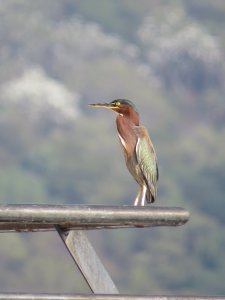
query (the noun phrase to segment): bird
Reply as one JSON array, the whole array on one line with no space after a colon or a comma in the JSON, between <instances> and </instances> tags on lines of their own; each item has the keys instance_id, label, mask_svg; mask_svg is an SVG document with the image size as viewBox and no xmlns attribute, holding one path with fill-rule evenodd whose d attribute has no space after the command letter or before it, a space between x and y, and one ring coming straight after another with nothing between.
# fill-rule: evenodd
<instances>
[{"instance_id":1,"label":"bird","mask_svg":"<svg viewBox=\"0 0 225 300\"><path fill-rule=\"evenodd\" d=\"M154 147L147 130L146 127L140 125L140 119L138 111L134 103L127 99L117 99L107 103L100 103L88 104L95 108L103 108L112 110L117 113L116 122L118 136L123 149L126 165L129 171L138 184L139 186L139 190L134 202L134 206L145 206L146 203L152 203L156 200L157 192L157 183L159 176L156 153Z\"/></svg>"}]
</instances>

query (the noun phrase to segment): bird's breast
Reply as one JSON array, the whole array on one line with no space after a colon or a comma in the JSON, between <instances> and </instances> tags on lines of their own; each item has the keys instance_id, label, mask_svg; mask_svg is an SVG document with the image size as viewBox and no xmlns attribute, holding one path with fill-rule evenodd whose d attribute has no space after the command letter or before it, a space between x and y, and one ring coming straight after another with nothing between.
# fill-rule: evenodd
<instances>
[{"instance_id":1,"label":"bird's breast","mask_svg":"<svg viewBox=\"0 0 225 300\"><path fill-rule=\"evenodd\" d=\"M125 141L119 133L118 132L118 136L123 148L124 148L125 152L126 151L128 150L126 146L126 142Z\"/></svg>"}]
</instances>

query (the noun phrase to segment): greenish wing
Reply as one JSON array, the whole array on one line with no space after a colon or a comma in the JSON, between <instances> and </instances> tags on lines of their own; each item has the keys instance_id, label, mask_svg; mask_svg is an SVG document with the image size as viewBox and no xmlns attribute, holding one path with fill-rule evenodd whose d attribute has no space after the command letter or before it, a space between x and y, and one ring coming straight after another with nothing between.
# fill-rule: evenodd
<instances>
[{"instance_id":1,"label":"greenish wing","mask_svg":"<svg viewBox=\"0 0 225 300\"><path fill-rule=\"evenodd\" d=\"M155 197L156 191L156 183L158 179L158 170L156 156L154 148L152 143L148 135L149 134L146 134L139 136L138 139L136 146L136 152L137 160L141 170L146 182L148 185L152 195ZM145 130L145 134L148 131L146 130Z\"/></svg>"}]
</instances>

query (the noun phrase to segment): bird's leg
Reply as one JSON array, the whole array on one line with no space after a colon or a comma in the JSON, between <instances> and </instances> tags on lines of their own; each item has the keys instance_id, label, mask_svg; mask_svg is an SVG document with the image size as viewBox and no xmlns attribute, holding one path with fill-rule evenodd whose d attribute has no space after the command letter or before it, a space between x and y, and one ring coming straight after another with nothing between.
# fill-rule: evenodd
<instances>
[{"instance_id":1,"label":"bird's leg","mask_svg":"<svg viewBox=\"0 0 225 300\"><path fill-rule=\"evenodd\" d=\"M145 206L146 194L147 188L144 184L141 189L141 206Z\"/></svg>"},{"instance_id":2,"label":"bird's leg","mask_svg":"<svg viewBox=\"0 0 225 300\"><path fill-rule=\"evenodd\" d=\"M140 188L134 202L134 206L138 206L139 202L140 194L141 194L141 190Z\"/></svg>"},{"instance_id":3,"label":"bird's leg","mask_svg":"<svg viewBox=\"0 0 225 300\"><path fill-rule=\"evenodd\" d=\"M135 206L142 205L140 206L145 206L146 194L147 188L144 184L139 190L136 199L135 197L134 206Z\"/></svg>"}]
</instances>

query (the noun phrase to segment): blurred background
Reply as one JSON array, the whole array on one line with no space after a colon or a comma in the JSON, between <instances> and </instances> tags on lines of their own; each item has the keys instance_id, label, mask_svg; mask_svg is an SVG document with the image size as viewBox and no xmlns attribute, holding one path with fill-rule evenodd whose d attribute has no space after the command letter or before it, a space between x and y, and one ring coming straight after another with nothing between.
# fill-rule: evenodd
<instances>
[{"instance_id":1,"label":"blurred background","mask_svg":"<svg viewBox=\"0 0 225 300\"><path fill-rule=\"evenodd\" d=\"M128 229L93 232L89 235L111 276L122 293L145 294L191 294L200 295L225 294L225 230L225 196L225 115L224 94L225 72L224 64L225 52L225 2L221 0L187 0L183 1L135 0L41 0L37 1L21 0L0 1L0 200L2 204L93 204L116 205L132 204L137 192L137 185L126 169L115 128L115 114L109 111L92 109L86 104L96 102L103 102L117 98L127 98L134 101L140 112L142 122L149 130L157 152L159 165L159 181L157 205L184 207L190 211L191 219L187 225L178 228ZM86 292L86 288L56 233L37 233L15 234L1 234L0 259L0 292Z\"/></svg>"}]
</instances>

